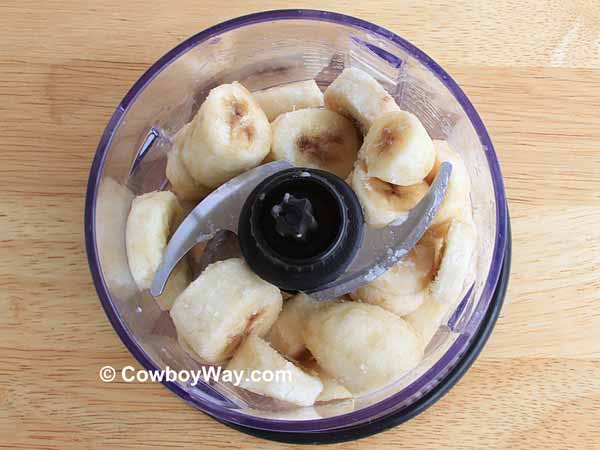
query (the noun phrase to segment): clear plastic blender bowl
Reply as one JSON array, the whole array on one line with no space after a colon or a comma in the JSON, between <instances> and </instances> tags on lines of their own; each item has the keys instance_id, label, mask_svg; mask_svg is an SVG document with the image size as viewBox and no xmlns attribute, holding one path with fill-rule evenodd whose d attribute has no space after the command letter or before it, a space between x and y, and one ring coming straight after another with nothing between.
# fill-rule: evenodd
<instances>
[{"instance_id":1,"label":"clear plastic blender bowl","mask_svg":"<svg viewBox=\"0 0 600 450\"><path fill-rule=\"evenodd\" d=\"M283 435L316 435L364 427L383 418L405 413L407 418L419 411L416 405L441 385L473 350L473 341L484 326L490 329L498 314L490 315L490 308L498 301L494 297L501 272L508 238L506 201L499 166L488 134L474 107L450 76L425 54L398 36L373 24L347 16L322 11L286 10L255 14L228 21L197 34L167 53L144 74L122 100L103 134L91 169L86 206L86 241L91 270L98 293L109 319L128 348L146 369L197 369L201 366L186 354L178 344L174 327L168 314L160 310L149 294L138 290L129 272L124 241L125 222L133 196L165 187L167 183L164 171L169 138L191 119L212 87L238 80L251 91L290 82L314 78L323 90L346 67L358 67L370 73L394 96L399 106L417 115L433 139L446 139L464 158L472 180L472 201L479 242L472 278L465 288L465 298L454 313L447 318L426 350L426 357L418 368L393 384L377 392L351 400L307 408L291 408L220 384L192 386L182 382L166 382L167 387L197 408L227 423Z\"/></svg>"}]
</instances>

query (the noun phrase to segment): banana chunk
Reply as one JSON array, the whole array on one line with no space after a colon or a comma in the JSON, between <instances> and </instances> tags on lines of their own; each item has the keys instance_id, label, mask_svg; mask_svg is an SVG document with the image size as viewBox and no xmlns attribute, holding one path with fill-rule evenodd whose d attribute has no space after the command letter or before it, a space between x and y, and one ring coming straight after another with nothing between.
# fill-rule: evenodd
<instances>
[{"instance_id":1,"label":"banana chunk","mask_svg":"<svg viewBox=\"0 0 600 450\"><path fill-rule=\"evenodd\" d=\"M424 238L431 239L437 244L435 264L438 268L429 289L429 297L419 308L404 317L418 332L427 346L439 327L461 300L470 268L476 244L476 230L474 224L470 221L455 220L436 226L428 230ZM437 245L440 238L444 239L442 245Z\"/></svg>"},{"instance_id":2,"label":"banana chunk","mask_svg":"<svg viewBox=\"0 0 600 450\"><path fill-rule=\"evenodd\" d=\"M430 297L417 309L404 317L403 317L421 336L426 347L436 333L443 321L447 317L451 310L457 306L456 304L446 303L440 303L434 300Z\"/></svg>"},{"instance_id":3,"label":"banana chunk","mask_svg":"<svg viewBox=\"0 0 600 450\"><path fill-rule=\"evenodd\" d=\"M208 188L214 188L245 171L259 165L269 152L271 144L271 129L267 117L247 89L235 81L231 84L225 84L212 89L191 123L187 132L181 156L187 170L197 183Z\"/></svg>"},{"instance_id":4,"label":"banana chunk","mask_svg":"<svg viewBox=\"0 0 600 450\"><path fill-rule=\"evenodd\" d=\"M357 132L351 122L343 116L330 110L313 108L299 110L282 114L272 123L273 135L272 157L276 160L288 160L294 165L327 170L343 178L351 171L360 145Z\"/></svg>"},{"instance_id":5,"label":"banana chunk","mask_svg":"<svg viewBox=\"0 0 600 450\"><path fill-rule=\"evenodd\" d=\"M324 387L318 378L306 373L282 356L260 337L250 335L239 348L227 366L228 371L243 371L242 381L239 386L249 391L295 404L301 406L312 406Z\"/></svg>"},{"instance_id":6,"label":"banana chunk","mask_svg":"<svg viewBox=\"0 0 600 450\"><path fill-rule=\"evenodd\" d=\"M397 111L382 115L374 121L365 138L358 157L365 160L369 177L376 177L384 181L398 185L407 186L421 182L430 173L435 161L435 153L432 141L424 127L417 117L407 111Z\"/></svg>"},{"instance_id":7,"label":"banana chunk","mask_svg":"<svg viewBox=\"0 0 600 450\"><path fill-rule=\"evenodd\" d=\"M373 77L360 69L347 68L329 85L324 94L324 101L327 108L352 119L359 124L362 131L365 135L376 118L385 113L400 110L394 99Z\"/></svg>"},{"instance_id":8,"label":"banana chunk","mask_svg":"<svg viewBox=\"0 0 600 450\"><path fill-rule=\"evenodd\" d=\"M318 365L315 360L310 360L303 364L303 368L309 373L319 378L323 385L323 389L315 401L320 402L324 402L336 400L348 399L353 397L351 392L341 384L334 378L325 373Z\"/></svg>"},{"instance_id":9,"label":"banana chunk","mask_svg":"<svg viewBox=\"0 0 600 450\"><path fill-rule=\"evenodd\" d=\"M436 274L439 266L439 254L442 243L442 238L434 239L426 234L409 253L394 266L372 282L362 286L350 295L354 299L379 306L400 316L404 316L414 311L419 307L429 298L430 288L433 278Z\"/></svg>"},{"instance_id":10,"label":"banana chunk","mask_svg":"<svg viewBox=\"0 0 600 450\"><path fill-rule=\"evenodd\" d=\"M181 155L186 138L186 134L190 124L186 124L182 129L178 131L173 138L173 146L167 155L166 175L171 185L172 191L182 200L193 201L195 202L200 200L210 193L210 189L197 183L186 168Z\"/></svg>"},{"instance_id":11,"label":"banana chunk","mask_svg":"<svg viewBox=\"0 0 600 450\"><path fill-rule=\"evenodd\" d=\"M348 399L353 397L352 393L345 387L339 383L333 378L323 373L319 373L319 378L322 383L323 387L322 391L319 395L316 400L318 402L324 402L338 400Z\"/></svg>"},{"instance_id":12,"label":"banana chunk","mask_svg":"<svg viewBox=\"0 0 600 450\"><path fill-rule=\"evenodd\" d=\"M303 359L306 349L302 334L304 323L308 314L323 304L305 294L300 293L286 301L280 314L270 331L269 340L272 346L281 353L293 359Z\"/></svg>"},{"instance_id":13,"label":"banana chunk","mask_svg":"<svg viewBox=\"0 0 600 450\"><path fill-rule=\"evenodd\" d=\"M255 275L241 258L233 258L209 265L177 298L170 312L180 340L193 350L193 355L206 362L213 363L222 362L230 357L246 336L253 334L264 336L275 321L281 309L282 299L279 289Z\"/></svg>"},{"instance_id":14,"label":"banana chunk","mask_svg":"<svg viewBox=\"0 0 600 450\"><path fill-rule=\"evenodd\" d=\"M371 226L377 228L385 227L391 223L405 219L412 208L422 199L429 189L429 185L425 182L421 182L408 186L401 186L388 183L377 178L369 177L366 172L366 166L363 161L357 160L350 178L350 184L357 196L362 207L366 223Z\"/></svg>"},{"instance_id":15,"label":"banana chunk","mask_svg":"<svg viewBox=\"0 0 600 450\"><path fill-rule=\"evenodd\" d=\"M467 277L475 249L477 236L475 226L472 221L462 221L454 218L447 226L447 232L442 250L439 269L431 285L431 298L439 303L454 304L457 300L463 290L464 284Z\"/></svg>"},{"instance_id":16,"label":"banana chunk","mask_svg":"<svg viewBox=\"0 0 600 450\"><path fill-rule=\"evenodd\" d=\"M434 224L439 224L454 218L464 219L468 219L471 213L470 196L471 183L469 174L465 164L462 158L458 153L451 149L446 141L438 140L434 140L433 143L436 155L436 159L433 167L426 179L429 184L432 183L439 170L441 163L447 161L452 164L452 171L445 196L442 202L434 220Z\"/></svg>"},{"instance_id":17,"label":"banana chunk","mask_svg":"<svg viewBox=\"0 0 600 450\"><path fill-rule=\"evenodd\" d=\"M252 95L265 113L269 121L275 120L280 114L306 108L316 108L324 106L323 94L314 80L307 80L287 84L253 92Z\"/></svg>"},{"instance_id":18,"label":"banana chunk","mask_svg":"<svg viewBox=\"0 0 600 450\"><path fill-rule=\"evenodd\" d=\"M126 226L126 245L129 267L132 275L139 289L144 290L150 287L156 271L161 261L167 245L168 240L178 223L182 214L181 206L173 193L168 191L157 191L144 194L133 199ZM176 267L162 295L156 299L160 308L167 311L171 306L174 300L189 283L191 276L188 264L183 260Z\"/></svg>"},{"instance_id":19,"label":"banana chunk","mask_svg":"<svg viewBox=\"0 0 600 450\"><path fill-rule=\"evenodd\" d=\"M126 226L128 215L134 195L129 188L119 183L109 176L104 176L101 181L98 188L98 195L96 203L96 227L99 257L105 281L114 295L123 300L127 300L135 295L138 290L132 282L132 276L128 268L127 252L122 250L127 247L123 230ZM110 246L102 244L110 241Z\"/></svg>"},{"instance_id":20,"label":"banana chunk","mask_svg":"<svg viewBox=\"0 0 600 450\"><path fill-rule=\"evenodd\" d=\"M421 338L408 323L396 315L377 306L353 301L329 304L310 314L304 328L304 339L308 348L324 371L344 385L353 394L366 393L384 387L411 371L422 360L424 347Z\"/></svg>"}]
</instances>

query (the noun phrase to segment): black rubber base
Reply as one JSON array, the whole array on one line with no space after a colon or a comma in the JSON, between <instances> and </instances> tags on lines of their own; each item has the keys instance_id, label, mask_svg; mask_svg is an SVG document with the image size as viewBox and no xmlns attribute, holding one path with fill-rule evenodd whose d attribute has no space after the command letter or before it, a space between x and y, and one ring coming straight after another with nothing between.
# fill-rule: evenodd
<instances>
[{"instance_id":1,"label":"black rubber base","mask_svg":"<svg viewBox=\"0 0 600 450\"><path fill-rule=\"evenodd\" d=\"M512 242L510 220L508 220L506 233L507 241L502 268L496 289L485 317L470 345L454 368L448 374L437 386L414 403L398 412L382 417L371 422L360 424L353 427L330 431L309 433L303 432L294 433L269 431L250 428L226 422L221 423L247 434L266 439L280 442L302 444L329 444L354 440L366 437L386 430L407 421L425 410L445 395L462 377L473 363L481 351L492 331L499 316L506 292L510 273Z\"/></svg>"}]
</instances>

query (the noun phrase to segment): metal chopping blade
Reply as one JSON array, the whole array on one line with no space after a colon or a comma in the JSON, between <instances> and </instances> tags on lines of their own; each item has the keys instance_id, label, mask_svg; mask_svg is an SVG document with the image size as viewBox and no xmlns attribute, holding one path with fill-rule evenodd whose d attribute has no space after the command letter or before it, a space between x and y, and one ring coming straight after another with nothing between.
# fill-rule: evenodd
<instances>
[{"instance_id":1,"label":"metal chopping blade","mask_svg":"<svg viewBox=\"0 0 600 450\"><path fill-rule=\"evenodd\" d=\"M444 161L428 192L410 212L405 220L397 224L393 223L382 229L365 228L362 246L347 270L335 280L326 285L306 293L319 301L337 297L353 291L378 277L401 260L416 244L431 224L446 192L453 165ZM288 161L276 161L258 167L244 173L222 185L196 206L176 230L169 242L161 263L155 275L150 291L153 296L160 296L173 269L192 247L201 242L211 240L217 232L226 230L237 233L240 212L248 196L263 180L280 171L294 167Z\"/></svg>"},{"instance_id":2,"label":"metal chopping blade","mask_svg":"<svg viewBox=\"0 0 600 450\"><path fill-rule=\"evenodd\" d=\"M170 240L160 265L155 275L150 291L153 296L160 296L172 271L177 263L198 243L212 239L220 231L225 230L237 233L239 214L247 197L261 181L277 172L293 167L288 161L277 161L260 166L236 177L219 187L205 198L194 208L180 225Z\"/></svg>"}]
</instances>

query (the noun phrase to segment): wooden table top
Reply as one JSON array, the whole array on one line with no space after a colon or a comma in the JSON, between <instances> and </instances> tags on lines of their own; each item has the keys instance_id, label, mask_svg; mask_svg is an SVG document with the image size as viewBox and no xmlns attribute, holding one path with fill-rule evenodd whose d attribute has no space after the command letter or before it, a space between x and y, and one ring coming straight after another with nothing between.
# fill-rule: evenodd
<instances>
[{"instance_id":1,"label":"wooden table top","mask_svg":"<svg viewBox=\"0 0 600 450\"><path fill-rule=\"evenodd\" d=\"M465 377L442 400L410 422L370 438L337 446L341 448L573 448L600 448L600 164L600 9L596 0L475 1L453 0L422 1L370 0L328 2L305 0L302 7L331 9L375 22L405 37L437 60L463 87L486 122L501 161L513 222L514 252L512 276L504 310L488 345ZM277 448L281 446L238 433L191 408L159 384L100 383L97 375L101 365L138 365L109 324L92 285L83 244L83 206L88 173L96 145L110 115L129 87L151 63L186 37L223 20L254 11L300 6L292 1L245 0L211 1L106 0L102 2L5 0L0 3L0 345L0 447L57 449L162 447L169 448Z\"/></svg>"}]
</instances>

